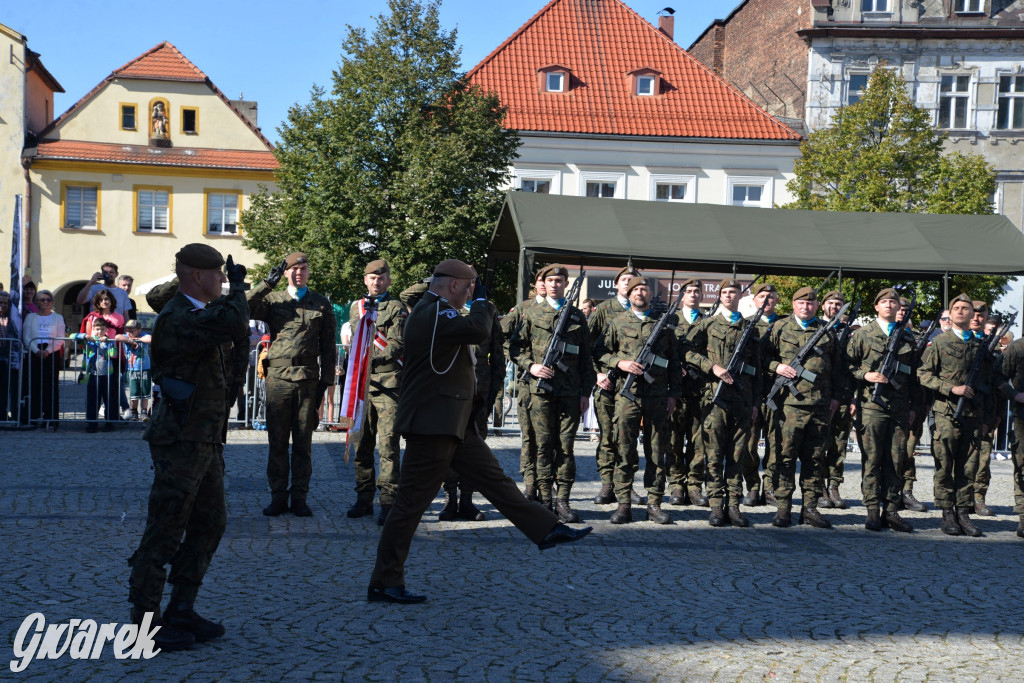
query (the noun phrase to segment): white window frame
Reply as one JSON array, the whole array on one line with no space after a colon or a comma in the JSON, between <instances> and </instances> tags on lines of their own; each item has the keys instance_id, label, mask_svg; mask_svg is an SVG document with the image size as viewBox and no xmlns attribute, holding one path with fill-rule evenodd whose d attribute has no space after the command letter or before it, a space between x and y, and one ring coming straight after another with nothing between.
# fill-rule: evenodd
<instances>
[{"instance_id":1,"label":"white window frame","mask_svg":"<svg viewBox=\"0 0 1024 683\"><path fill-rule=\"evenodd\" d=\"M99 198L100 190L98 186L89 184L77 185L69 181L64 188L64 224L61 228L80 230L99 230ZM70 218L72 204L77 205L79 215L83 223L82 225L72 224ZM84 225L86 207L92 207L93 220L91 225ZM88 190L94 191L96 196L94 201L86 201L85 194ZM73 202L70 195L72 190L77 190L81 198Z\"/></svg>"},{"instance_id":2,"label":"white window frame","mask_svg":"<svg viewBox=\"0 0 1024 683\"><path fill-rule=\"evenodd\" d=\"M847 74L847 77L845 82L846 90L844 101L844 106L848 106L854 103L849 100L856 93L859 102L861 99L870 79L871 73L857 72L852 72ZM866 78L864 88L855 91L852 86L851 78L865 76Z\"/></svg>"},{"instance_id":3,"label":"white window frame","mask_svg":"<svg viewBox=\"0 0 1024 683\"><path fill-rule=\"evenodd\" d=\"M892 4L893 0L861 0L861 10L862 14L892 14ZM870 4L870 8L865 8L865 4ZM884 5L884 7L879 8L880 5Z\"/></svg>"},{"instance_id":4,"label":"white window frame","mask_svg":"<svg viewBox=\"0 0 1024 683\"><path fill-rule=\"evenodd\" d=\"M970 129L971 125L973 109L972 104L972 88L973 80L970 74L955 73L940 74L938 86L938 106L936 110L936 127L942 130L961 130ZM958 82L959 78L966 77L967 81L966 90L953 90L944 93L942 89L942 78L953 78L954 87ZM957 126L955 121L956 115L955 107L956 100L965 100L964 126ZM941 120L944 98L949 99L950 113L950 125L946 126L941 125Z\"/></svg>"},{"instance_id":5,"label":"white window frame","mask_svg":"<svg viewBox=\"0 0 1024 683\"><path fill-rule=\"evenodd\" d=\"M583 197L587 196L586 188L588 182L610 183L615 183L615 189L613 198L620 199L624 199L626 195L626 173L584 171L579 174L579 184L578 188L579 196Z\"/></svg>"},{"instance_id":6,"label":"white window frame","mask_svg":"<svg viewBox=\"0 0 1024 683\"><path fill-rule=\"evenodd\" d=\"M762 190L760 205L761 208L772 208L774 204L774 183L773 178L766 176L728 176L726 184L726 189L725 204L731 206L745 206L739 205L733 203L733 191L735 186L751 186L762 185Z\"/></svg>"},{"instance_id":7,"label":"white window frame","mask_svg":"<svg viewBox=\"0 0 1024 683\"><path fill-rule=\"evenodd\" d=\"M1014 109L1020 109L1024 108L1024 90L1011 90L1005 93L999 89L1003 78L1007 78L1011 79L1011 84L1015 83L1017 79L1024 78L1024 75L1016 73L1000 73L996 75L999 79L996 86L997 88L997 99L994 126L994 130L1007 131L1015 131L1024 130L1024 126L1016 127L1012 125ZM1010 102L1008 114L1008 123L1007 127L1003 128L998 127L1000 105L1004 99Z\"/></svg>"},{"instance_id":8,"label":"white window frame","mask_svg":"<svg viewBox=\"0 0 1024 683\"><path fill-rule=\"evenodd\" d=\"M545 92L553 92L562 93L566 91L566 87L567 74L563 71L554 71L545 73ZM558 88L553 88L551 80L554 76L558 78Z\"/></svg>"},{"instance_id":9,"label":"white window frame","mask_svg":"<svg viewBox=\"0 0 1024 683\"><path fill-rule=\"evenodd\" d=\"M206 196L206 234L228 236L238 236L240 232L240 214L242 210L242 203L241 194L236 192L219 192L207 191ZM230 198L236 202L234 209L225 205L215 209L211 204L213 197ZM229 224L226 219L226 213L233 210L235 214L234 224L234 230L229 231L224 228ZM216 229L214 225L215 213L219 213L219 220Z\"/></svg>"},{"instance_id":10,"label":"white window frame","mask_svg":"<svg viewBox=\"0 0 1024 683\"><path fill-rule=\"evenodd\" d=\"M954 0L954 13L961 14L976 14L986 12L985 4L985 0Z\"/></svg>"},{"instance_id":11,"label":"white window frame","mask_svg":"<svg viewBox=\"0 0 1024 683\"><path fill-rule=\"evenodd\" d=\"M651 174L649 184L649 201L662 201L672 203L696 203L697 188L696 187L696 175L666 174ZM686 185L685 197L681 200L670 199L662 200L657 199L657 187L662 184L677 185Z\"/></svg>"},{"instance_id":12,"label":"white window frame","mask_svg":"<svg viewBox=\"0 0 1024 683\"><path fill-rule=\"evenodd\" d=\"M649 75L636 75L636 95L646 97L655 95L655 86L656 80L655 76ZM647 83L649 87L645 93L641 87L641 83Z\"/></svg>"},{"instance_id":13,"label":"white window frame","mask_svg":"<svg viewBox=\"0 0 1024 683\"><path fill-rule=\"evenodd\" d=\"M171 191L164 189L141 188L136 190L137 196L137 208L135 233L162 234L171 232ZM166 213L165 220L165 227L157 229L157 209L164 209ZM157 193L167 193L167 204L159 204L155 202ZM149 215L150 227L143 227L142 222L143 212L148 209ZM153 195L153 202L144 204L144 197L147 193Z\"/></svg>"},{"instance_id":14,"label":"white window frame","mask_svg":"<svg viewBox=\"0 0 1024 683\"><path fill-rule=\"evenodd\" d=\"M561 172L556 170L544 169L514 169L513 187L518 190L522 190L522 184L524 180L545 180L550 181L551 185L550 194L561 194Z\"/></svg>"}]
</instances>

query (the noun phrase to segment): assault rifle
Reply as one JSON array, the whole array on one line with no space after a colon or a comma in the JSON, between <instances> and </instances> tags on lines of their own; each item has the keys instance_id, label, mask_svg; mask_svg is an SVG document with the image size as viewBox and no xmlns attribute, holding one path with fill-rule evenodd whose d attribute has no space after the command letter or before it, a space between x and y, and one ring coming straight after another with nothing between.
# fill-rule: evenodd
<instances>
[{"instance_id":1,"label":"assault rifle","mask_svg":"<svg viewBox=\"0 0 1024 683\"><path fill-rule=\"evenodd\" d=\"M978 383L978 379L981 369L981 365L986 357L990 359L994 358L1000 340L1014 324L1017 312L1015 309L1011 309L1010 315L992 335L983 337L981 347L976 354L969 374L965 384L975 390L988 391L987 387L983 388ZM977 405L976 397L969 399L965 396L960 396L952 418L954 422L959 422L965 407L965 401L970 400L973 407Z\"/></svg>"},{"instance_id":2,"label":"assault rifle","mask_svg":"<svg viewBox=\"0 0 1024 683\"><path fill-rule=\"evenodd\" d=\"M736 380L740 374L754 375L758 369L744 362L743 358L747 347L751 340L758 321L760 320L769 301L767 296L754 316L748 319L741 335L724 369ZM727 406L721 398L722 389L727 385L724 381L720 380L712 398L712 403L725 410Z\"/></svg>"},{"instance_id":3,"label":"assault rifle","mask_svg":"<svg viewBox=\"0 0 1024 683\"><path fill-rule=\"evenodd\" d=\"M791 395L798 399L802 399L803 395L796 387L801 378L813 383L818 375L806 369L805 364L812 354L821 356L823 348L817 346L818 342L828 333L849 307L850 303L846 303L826 324L819 327L811 337L798 351L794 360L787 364L796 371L797 375L792 378L778 376L775 381L765 400L767 407L773 411L777 411L778 407L774 398L784 387L788 388Z\"/></svg>"},{"instance_id":4,"label":"assault rifle","mask_svg":"<svg viewBox=\"0 0 1024 683\"><path fill-rule=\"evenodd\" d=\"M837 334L837 342L840 348L845 350L853 333L853 324L855 323L861 307L861 300L857 300L854 304L851 313L849 314L847 323L842 323L842 327Z\"/></svg>"},{"instance_id":5,"label":"assault rifle","mask_svg":"<svg viewBox=\"0 0 1024 683\"><path fill-rule=\"evenodd\" d=\"M912 316L916 305L916 290L909 303L906 315L896 325L889 336L881 363L877 371L881 373L895 390L901 390L901 385L896 381L898 374L902 373L910 377L913 370L910 366L899 362L899 349L903 342L907 323L912 320ZM888 412L890 408L889 401L882 397L886 384L882 383L876 383L872 392L871 401Z\"/></svg>"},{"instance_id":6,"label":"assault rifle","mask_svg":"<svg viewBox=\"0 0 1024 683\"><path fill-rule=\"evenodd\" d=\"M541 364L547 367L567 372L569 368L562 360L566 353L579 354L579 346L565 342L564 338L570 317L570 312L578 299L585 272L582 268L565 298L565 303L556 314L554 330L551 338L546 348ZM552 392L554 387L550 380L543 378L537 378L537 387L543 391Z\"/></svg>"},{"instance_id":7,"label":"assault rifle","mask_svg":"<svg viewBox=\"0 0 1024 683\"><path fill-rule=\"evenodd\" d=\"M762 274L757 276L754 280L742 289L738 296L740 298L755 285L758 281L766 276L766 274ZM706 317L713 317L719 308L721 301L721 295L719 292L719 297L709 310Z\"/></svg>"},{"instance_id":8,"label":"assault rifle","mask_svg":"<svg viewBox=\"0 0 1024 683\"><path fill-rule=\"evenodd\" d=\"M667 325L669 317L673 315L680 305L684 293L681 289L678 296L660 317L634 361L644 367L645 371L642 376L647 383L651 383L655 380L646 370L649 366L668 367L667 359L662 358L654 353L654 347ZM619 394L636 404L636 397L630 390L639 376L629 373Z\"/></svg>"},{"instance_id":9,"label":"assault rifle","mask_svg":"<svg viewBox=\"0 0 1024 683\"><path fill-rule=\"evenodd\" d=\"M930 339L933 333L939 324L939 319L935 318L930 323L926 330L917 337L915 344L914 359L919 362L925 349L928 345Z\"/></svg>"}]
</instances>

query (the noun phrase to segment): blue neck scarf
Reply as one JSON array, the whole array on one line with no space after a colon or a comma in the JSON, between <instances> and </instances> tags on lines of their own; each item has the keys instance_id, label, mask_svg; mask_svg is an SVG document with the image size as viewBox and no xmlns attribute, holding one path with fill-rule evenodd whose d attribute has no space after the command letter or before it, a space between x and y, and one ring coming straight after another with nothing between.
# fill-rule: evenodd
<instances>
[{"instance_id":1,"label":"blue neck scarf","mask_svg":"<svg viewBox=\"0 0 1024 683\"><path fill-rule=\"evenodd\" d=\"M565 304L566 300L564 297L557 299L557 300L550 297L547 297L548 302L553 305L556 311L560 310Z\"/></svg>"},{"instance_id":2,"label":"blue neck scarf","mask_svg":"<svg viewBox=\"0 0 1024 683\"><path fill-rule=\"evenodd\" d=\"M965 331L957 333L965 343L972 339L974 335L971 331Z\"/></svg>"},{"instance_id":3,"label":"blue neck scarf","mask_svg":"<svg viewBox=\"0 0 1024 683\"><path fill-rule=\"evenodd\" d=\"M772 314L765 316L764 316L770 324L775 322L776 318L777 318L777 314L773 312Z\"/></svg>"},{"instance_id":4,"label":"blue neck scarf","mask_svg":"<svg viewBox=\"0 0 1024 683\"><path fill-rule=\"evenodd\" d=\"M807 321L804 321L798 318L797 319L798 322L805 331L808 327L811 323L818 319L815 317Z\"/></svg>"},{"instance_id":5,"label":"blue neck scarf","mask_svg":"<svg viewBox=\"0 0 1024 683\"><path fill-rule=\"evenodd\" d=\"M888 330L887 330L889 335L893 335L892 334L897 325L897 322L888 322L887 325Z\"/></svg>"},{"instance_id":6,"label":"blue neck scarf","mask_svg":"<svg viewBox=\"0 0 1024 683\"><path fill-rule=\"evenodd\" d=\"M980 332L976 331L972 332L977 339L982 339L984 338L984 334Z\"/></svg>"},{"instance_id":7,"label":"blue neck scarf","mask_svg":"<svg viewBox=\"0 0 1024 683\"><path fill-rule=\"evenodd\" d=\"M733 311L735 312L731 312L729 319L731 324L734 324L738 322L742 319L742 315L737 311Z\"/></svg>"},{"instance_id":8,"label":"blue neck scarf","mask_svg":"<svg viewBox=\"0 0 1024 683\"><path fill-rule=\"evenodd\" d=\"M301 301L308 291L308 287L296 288L289 286L288 290L296 300L300 300Z\"/></svg>"},{"instance_id":9,"label":"blue neck scarf","mask_svg":"<svg viewBox=\"0 0 1024 683\"><path fill-rule=\"evenodd\" d=\"M697 319L699 315L699 311L696 309L691 309L689 312L690 322L693 323Z\"/></svg>"}]
</instances>

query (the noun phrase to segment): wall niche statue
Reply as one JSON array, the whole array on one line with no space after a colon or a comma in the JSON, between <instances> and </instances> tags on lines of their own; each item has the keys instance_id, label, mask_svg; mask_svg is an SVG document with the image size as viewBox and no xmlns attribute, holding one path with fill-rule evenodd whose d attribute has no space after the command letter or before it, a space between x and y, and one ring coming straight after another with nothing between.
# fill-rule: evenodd
<instances>
[{"instance_id":1,"label":"wall niche statue","mask_svg":"<svg viewBox=\"0 0 1024 683\"><path fill-rule=\"evenodd\" d=\"M150 104L150 144L156 146L170 146L170 140L169 133L170 129L169 110L169 105L165 99L160 98L153 100Z\"/></svg>"}]
</instances>

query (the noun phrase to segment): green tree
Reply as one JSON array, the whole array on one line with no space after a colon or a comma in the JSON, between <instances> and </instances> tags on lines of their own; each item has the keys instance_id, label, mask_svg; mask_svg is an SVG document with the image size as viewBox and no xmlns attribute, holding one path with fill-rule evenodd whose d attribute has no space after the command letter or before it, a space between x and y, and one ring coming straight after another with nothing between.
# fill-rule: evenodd
<instances>
[{"instance_id":1,"label":"green tree","mask_svg":"<svg viewBox=\"0 0 1024 683\"><path fill-rule=\"evenodd\" d=\"M460 54L455 31L443 31L438 16L439 1L389 0L390 13L379 15L371 37L362 29L349 26L339 67L333 72L330 94L315 86L308 104L291 106L286 122L279 128L281 142L275 152L280 164L276 193L260 190L243 216L247 245L267 258L259 273L295 249L305 252L311 259L311 285L340 302L361 294L363 269L369 261L382 257L391 264L395 291L429 274L431 268L446 257L481 265L504 197L502 189L519 145L518 135L501 127L505 112L497 97L470 86L459 70Z\"/></svg>"},{"instance_id":2,"label":"green tree","mask_svg":"<svg viewBox=\"0 0 1024 683\"><path fill-rule=\"evenodd\" d=\"M801 156L795 163L795 177L786 185L796 199L782 208L817 210L965 214L992 214L991 198L996 188L995 171L979 154L943 153L944 134L932 128L929 112L915 106L898 71L882 66L874 71L860 101L839 110L828 127L815 131L801 147ZM937 317L943 306L941 281L914 282L876 279L844 279L843 288L848 300L863 299L863 314L871 314L874 295L882 288L899 284L918 291L918 320ZM993 302L1000 298L1010 278L1002 276L960 275L950 277L950 296L965 291L975 298ZM798 287L821 284L821 278L788 277L771 279L779 289L783 302L787 302ZM825 290L836 288L835 280Z\"/></svg>"}]
</instances>

